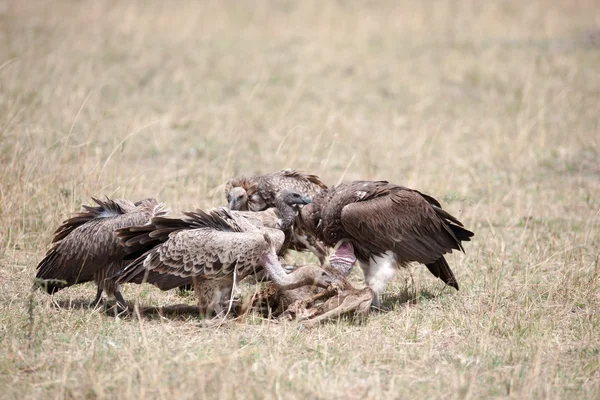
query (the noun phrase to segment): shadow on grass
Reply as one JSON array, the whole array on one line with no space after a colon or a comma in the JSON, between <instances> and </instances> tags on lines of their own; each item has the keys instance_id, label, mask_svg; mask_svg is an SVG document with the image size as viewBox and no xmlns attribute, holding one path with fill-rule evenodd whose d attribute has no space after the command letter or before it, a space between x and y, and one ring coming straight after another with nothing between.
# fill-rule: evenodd
<instances>
[{"instance_id":1,"label":"shadow on grass","mask_svg":"<svg viewBox=\"0 0 600 400\"><path fill-rule=\"evenodd\" d=\"M128 302L129 310L125 313L119 313L121 316L138 314L142 317L146 317L150 319L159 317L165 317L186 318L191 316L200 317L201 315L197 306L182 304L163 306L147 306L138 304L134 305ZM79 310L98 310L111 316L115 314L116 301L105 301L95 307L91 305L91 300L87 299L76 299L74 300L60 300L53 302L54 307L62 309Z\"/></svg>"},{"instance_id":2,"label":"shadow on grass","mask_svg":"<svg viewBox=\"0 0 600 400\"><path fill-rule=\"evenodd\" d=\"M184 304L180 304L164 306L144 306L138 304L135 308L130 306L130 311L131 315L139 314L142 317L150 319L164 317L171 319L187 319L192 316L195 317L203 318L203 316L200 312L198 306Z\"/></svg>"},{"instance_id":3,"label":"shadow on grass","mask_svg":"<svg viewBox=\"0 0 600 400\"><path fill-rule=\"evenodd\" d=\"M380 299L382 306L390 310L393 310L399 306L407 304L408 305L415 305L422 301L434 299L444 292L434 291L427 289L423 289L416 291L410 288L406 288L396 293L380 294Z\"/></svg>"}]
</instances>

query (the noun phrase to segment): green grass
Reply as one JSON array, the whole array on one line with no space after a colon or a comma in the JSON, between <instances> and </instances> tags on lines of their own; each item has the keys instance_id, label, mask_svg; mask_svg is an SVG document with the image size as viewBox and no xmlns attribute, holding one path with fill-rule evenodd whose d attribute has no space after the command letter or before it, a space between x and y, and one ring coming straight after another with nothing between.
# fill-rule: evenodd
<instances>
[{"instance_id":1,"label":"green grass","mask_svg":"<svg viewBox=\"0 0 600 400\"><path fill-rule=\"evenodd\" d=\"M600 32L596 2L492 1L348 2L230 1L174 4L156 1L33 1L0 3L0 398L241 398L598 398L600 394L600 178L600 135L598 117L600 98ZM175 212L224 204L223 185L231 175L268 172L290 166L320 175L327 184L354 179L384 179L430 193L477 234L465 252L448 257L461 285L460 293L444 287L420 265L399 272L382 299L393 312L373 315L361 326L342 319L304 332L294 322L275 324L251 315L241 322L207 330L195 315L152 314L118 319L85 307L95 294L93 284L70 288L52 297L31 289L35 267L48 248L55 227L92 196L108 195L137 199L155 195ZM148 287L125 287L125 298L148 308L194 303L194 299ZM315 262L311 255L297 257L297 263ZM354 271L351 279L360 286L361 271Z\"/></svg>"}]
</instances>

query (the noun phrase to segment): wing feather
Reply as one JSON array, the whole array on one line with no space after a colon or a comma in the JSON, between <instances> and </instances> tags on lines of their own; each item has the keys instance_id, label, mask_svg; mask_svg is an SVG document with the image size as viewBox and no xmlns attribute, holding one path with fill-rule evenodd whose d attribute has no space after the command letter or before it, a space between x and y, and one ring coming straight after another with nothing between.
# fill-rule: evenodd
<instances>
[{"instance_id":1,"label":"wing feather","mask_svg":"<svg viewBox=\"0 0 600 400\"><path fill-rule=\"evenodd\" d=\"M433 263L444 254L454 249L460 249L460 243L437 214L435 209L418 192L403 188L397 188L387 195L369 196L364 200L346 205L341 211L341 223L345 231L362 247L370 253L377 255L383 254L386 250L392 250L397 254L399 262L404 263L416 261L426 264Z\"/></svg>"},{"instance_id":2,"label":"wing feather","mask_svg":"<svg viewBox=\"0 0 600 400\"><path fill-rule=\"evenodd\" d=\"M266 252L270 251L270 245L265 238L265 233L274 239L276 248L283 244L283 233L278 230L271 230L267 228L245 232L215 230L213 226L179 231L171 234L167 241L155 247L131 263L122 273L119 282L138 282L143 275L149 270L146 282L157 284L164 279L161 275L174 275L182 278L201 277L208 279L218 279L233 275L233 271L237 268L237 278L241 279L259 268L261 256Z\"/></svg>"},{"instance_id":3,"label":"wing feather","mask_svg":"<svg viewBox=\"0 0 600 400\"><path fill-rule=\"evenodd\" d=\"M104 214L107 210L106 206L107 202L116 205L112 200L102 201L94 199L101 206L92 208L88 215L80 218L86 222L78 221L69 225L69 220L64 223L57 233L59 238L37 267L36 278L67 281L64 287L79 283L91 281L98 270L113 262L121 262L125 254L114 232L117 229L132 225L141 225L147 221L148 216L141 212Z\"/></svg>"}]
</instances>

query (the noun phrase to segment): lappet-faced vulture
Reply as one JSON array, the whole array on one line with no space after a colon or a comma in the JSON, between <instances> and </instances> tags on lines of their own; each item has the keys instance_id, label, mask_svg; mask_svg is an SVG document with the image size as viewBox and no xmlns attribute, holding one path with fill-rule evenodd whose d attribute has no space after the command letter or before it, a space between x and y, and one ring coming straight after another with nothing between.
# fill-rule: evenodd
<instances>
[{"instance_id":1,"label":"lappet-faced vulture","mask_svg":"<svg viewBox=\"0 0 600 400\"><path fill-rule=\"evenodd\" d=\"M462 241L469 241L474 234L463 227L462 223L443 209L438 201L432 197L411 189L383 181L357 181L336 186L324 191L314 197L312 203L302 209L301 217L306 226L311 227L328 247L338 245L331 257L338 257L337 251L347 252L351 248L359 261L364 274L367 285L372 288L376 295L384 290L388 281L393 277L397 265L404 266L411 262L418 262L426 265L432 274L458 290L458 282L443 255L454 250L463 250ZM378 306L377 295L373 303Z\"/></svg>"},{"instance_id":2,"label":"lappet-faced vulture","mask_svg":"<svg viewBox=\"0 0 600 400\"><path fill-rule=\"evenodd\" d=\"M148 222L150 218L167 214L155 199L147 199L134 203L128 200L107 198L103 200L91 198L98 206L83 206L83 211L66 220L55 232L52 247L37 267L36 278L46 280L44 287L50 294L69 286L94 280L97 285L97 294L93 304L101 302L103 290L108 296L114 296L122 308L126 306L118 285L111 277L123 268L125 252L115 234L115 229L136 225L142 225Z\"/></svg>"}]
</instances>

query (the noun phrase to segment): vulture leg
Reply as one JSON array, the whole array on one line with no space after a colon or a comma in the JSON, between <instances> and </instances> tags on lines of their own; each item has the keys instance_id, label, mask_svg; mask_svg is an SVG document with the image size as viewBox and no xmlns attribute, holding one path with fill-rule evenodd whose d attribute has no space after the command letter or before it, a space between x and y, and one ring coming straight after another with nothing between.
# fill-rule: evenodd
<instances>
[{"instance_id":1,"label":"vulture leg","mask_svg":"<svg viewBox=\"0 0 600 400\"><path fill-rule=\"evenodd\" d=\"M114 295L117 301L117 307L119 312L127 311L128 307L119 289L117 289L114 293Z\"/></svg>"},{"instance_id":2,"label":"vulture leg","mask_svg":"<svg viewBox=\"0 0 600 400\"><path fill-rule=\"evenodd\" d=\"M89 306L92 308L94 308L98 306L102 301L102 294L103 290L101 285L98 285L97 290L97 294L95 298L90 304Z\"/></svg>"},{"instance_id":3,"label":"vulture leg","mask_svg":"<svg viewBox=\"0 0 600 400\"><path fill-rule=\"evenodd\" d=\"M381 256L372 256L368 264L362 263L360 264L364 274L366 283L374 292L373 302L373 306L379 309L382 309L377 296L384 291L389 280L395 275L396 271L395 265L396 261L395 253L388 251Z\"/></svg>"},{"instance_id":4,"label":"vulture leg","mask_svg":"<svg viewBox=\"0 0 600 400\"><path fill-rule=\"evenodd\" d=\"M208 280L197 277L193 277L194 284L194 288L198 302L200 314L206 318L210 318L214 315L222 317L232 310L236 309L236 302L232 301L233 279L219 280Z\"/></svg>"},{"instance_id":5,"label":"vulture leg","mask_svg":"<svg viewBox=\"0 0 600 400\"><path fill-rule=\"evenodd\" d=\"M382 305L379 300L379 296L374 292L373 293L373 297L371 305L371 308L375 310L376 311L382 312L386 312L390 311L390 309Z\"/></svg>"}]
</instances>

